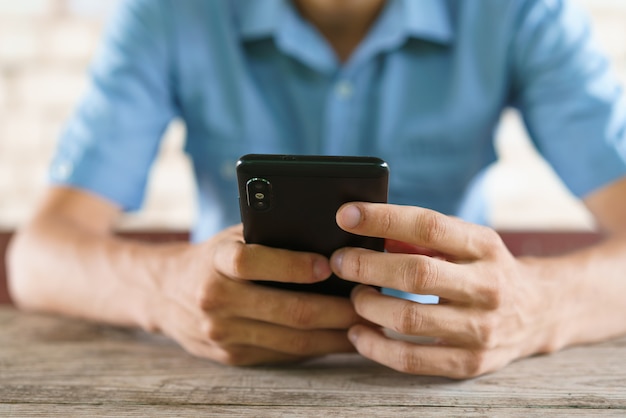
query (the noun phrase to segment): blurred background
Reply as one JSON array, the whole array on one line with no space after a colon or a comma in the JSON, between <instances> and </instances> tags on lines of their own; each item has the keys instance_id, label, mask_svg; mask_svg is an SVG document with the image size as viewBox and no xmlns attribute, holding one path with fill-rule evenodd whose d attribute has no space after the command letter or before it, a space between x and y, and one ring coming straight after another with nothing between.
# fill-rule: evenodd
<instances>
[{"instance_id":1,"label":"blurred background","mask_svg":"<svg viewBox=\"0 0 626 418\"><path fill-rule=\"evenodd\" d=\"M98 43L102 26L118 0L0 0L0 229L14 229L28 218L45 185L47 168L60 130L84 88L88 63ZM509 111L504 117L498 136L499 162L492 167L488 176L488 193L493 210L490 216L493 225L500 229L532 229L587 230L594 228L589 214L565 189L549 168L537 155L529 144L517 115ZM122 228L188 229L194 218L194 199L190 166L182 151L184 126L176 121L170 128L163 143L159 158L153 169L144 212L126 216ZM626 83L626 0L578 0L590 13L594 22L596 37L610 57L622 81Z\"/></svg>"}]
</instances>

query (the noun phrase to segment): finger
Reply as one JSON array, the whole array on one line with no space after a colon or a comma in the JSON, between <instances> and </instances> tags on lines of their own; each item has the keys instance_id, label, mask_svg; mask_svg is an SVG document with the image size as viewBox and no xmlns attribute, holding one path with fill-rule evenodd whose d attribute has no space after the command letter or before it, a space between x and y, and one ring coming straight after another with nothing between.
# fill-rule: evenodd
<instances>
[{"instance_id":1,"label":"finger","mask_svg":"<svg viewBox=\"0 0 626 418\"><path fill-rule=\"evenodd\" d=\"M261 347L255 347L254 339L250 337L241 337L246 332L230 332L225 320L212 320L204 316L199 316L197 311L192 311L176 305L171 305L163 322L163 332L179 344L188 352L193 355L214 360L224 364L243 366L247 365L290 362L299 361L311 357L311 355L300 355L287 353L290 350L273 350ZM301 348L309 348L309 351L340 350L354 350L353 346L348 342L345 331L335 331L341 334L341 337L337 336L335 340L320 342L316 345L305 347L306 341L301 343ZM269 340L264 344L271 347L272 343L270 337L263 338L264 332L253 333L257 341ZM235 344L236 341L246 341L251 344ZM246 331L239 327L238 331ZM274 346L280 346L275 341ZM231 342L226 344L227 339Z\"/></svg>"},{"instance_id":2,"label":"finger","mask_svg":"<svg viewBox=\"0 0 626 418\"><path fill-rule=\"evenodd\" d=\"M443 253L456 260L465 260L482 258L503 246L498 234L489 228L468 223L456 218L450 217L431 210L417 207L358 202L346 204L339 209L336 216L337 223L343 229L354 234L386 238L411 244Z\"/></svg>"},{"instance_id":3,"label":"finger","mask_svg":"<svg viewBox=\"0 0 626 418\"><path fill-rule=\"evenodd\" d=\"M371 285L390 288L418 294L434 294L451 301L475 304L486 304L490 301L489 297L494 294L496 284L476 273L480 266L468 264L456 264L428 256L384 253L358 248L343 248L334 253L331 258L331 265L335 274L343 279Z\"/></svg>"},{"instance_id":4,"label":"finger","mask_svg":"<svg viewBox=\"0 0 626 418\"><path fill-rule=\"evenodd\" d=\"M248 284L246 289L241 291L238 298L231 299L231 311L234 316L272 323L297 329L346 329L360 320L348 298L276 289L260 285Z\"/></svg>"},{"instance_id":5,"label":"finger","mask_svg":"<svg viewBox=\"0 0 626 418\"><path fill-rule=\"evenodd\" d=\"M408 336L416 336L435 337L446 342L446 345L482 348L493 346L497 344L490 332L489 323L471 312L468 308L451 305L439 305L423 304L387 296L370 287L364 286L359 286L352 292L352 300L356 310L359 315L383 327Z\"/></svg>"},{"instance_id":6,"label":"finger","mask_svg":"<svg viewBox=\"0 0 626 418\"><path fill-rule=\"evenodd\" d=\"M256 347L244 346L238 346L222 347L208 344L200 340L189 339L181 342L181 346L192 355L203 358L207 358L223 364L235 366L248 366L264 364L272 364L291 363L301 361L310 358L288 354Z\"/></svg>"},{"instance_id":7,"label":"finger","mask_svg":"<svg viewBox=\"0 0 626 418\"><path fill-rule=\"evenodd\" d=\"M415 254L425 255L433 257L437 257L445 259L445 254L430 249L407 243L391 239L386 239L385 244L385 251L392 253Z\"/></svg>"},{"instance_id":8,"label":"finger","mask_svg":"<svg viewBox=\"0 0 626 418\"><path fill-rule=\"evenodd\" d=\"M242 319L224 321L205 321L202 332L207 341L211 344L225 348L239 346L257 347L277 352L303 357L319 356L339 352L355 352L354 348L348 339L346 330L301 330L259 321Z\"/></svg>"},{"instance_id":9,"label":"finger","mask_svg":"<svg viewBox=\"0 0 626 418\"><path fill-rule=\"evenodd\" d=\"M494 352L489 353L479 350L468 350L463 348L433 345L423 345L387 338L381 331L361 325L356 325L349 330L349 337L359 353L365 357L401 372L419 375L443 376L458 379L472 378L500 368L509 363L502 353Z\"/></svg>"},{"instance_id":10,"label":"finger","mask_svg":"<svg viewBox=\"0 0 626 418\"><path fill-rule=\"evenodd\" d=\"M255 244L246 244L241 241L227 240L215 250L214 256L214 265L217 270L228 277L246 280L266 280L282 282L305 283L311 283L326 279L330 276L331 272L328 260L319 254L301 252L272 248Z\"/></svg>"}]
</instances>

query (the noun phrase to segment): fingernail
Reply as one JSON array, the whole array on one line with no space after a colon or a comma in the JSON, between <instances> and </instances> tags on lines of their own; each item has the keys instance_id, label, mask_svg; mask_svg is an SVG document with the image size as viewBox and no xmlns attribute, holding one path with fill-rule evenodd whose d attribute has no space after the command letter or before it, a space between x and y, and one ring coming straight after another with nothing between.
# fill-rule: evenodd
<instances>
[{"instance_id":1,"label":"fingernail","mask_svg":"<svg viewBox=\"0 0 626 418\"><path fill-rule=\"evenodd\" d=\"M357 331L353 328L351 328L348 332L348 338L351 342L352 344L356 344L359 336Z\"/></svg>"},{"instance_id":2,"label":"fingernail","mask_svg":"<svg viewBox=\"0 0 626 418\"><path fill-rule=\"evenodd\" d=\"M338 251L331 257L331 261L333 268L334 272L340 272L341 270L343 259L343 251Z\"/></svg>"},{"instance_id":3,"label":"fingernail","mask_svg":"<svg viewBox=\"0 0 626 418\"><path fill-rule=\"evenodd\" d=\"M362 215L360 209L355 205L349 205L341 209L339 216L339 220L342 226L349 228L354 228L360 223Z\"/></svg>"},{"instance_id":4,"label":"fingernail","mask_svg":"<svg viewBox=\"0 0 626 418\"><path fill-rule=\"evenodd\" d=\"M358 293L360 293L374 290L372 287L364 285L358 284L352 289L350 296L353 301L356 297Z\"/></svg>"},{"instance_id":5,"label":"fingernail","mask_svg":"<svg viewBox=\"0 0 626 418\"><path fill-rule=\"evenodd\" d=\"M324 260L316 260L313 265L313 270L314 274L317 279L326 279L331 274L331 270L328 262Z\"/></svg>"}]
</instances>

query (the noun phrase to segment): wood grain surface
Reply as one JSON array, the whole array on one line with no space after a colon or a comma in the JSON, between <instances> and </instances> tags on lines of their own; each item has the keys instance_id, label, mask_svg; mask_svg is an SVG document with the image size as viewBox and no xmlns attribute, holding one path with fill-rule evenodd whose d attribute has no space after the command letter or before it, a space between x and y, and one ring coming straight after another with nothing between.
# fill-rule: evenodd
<instances>
[{"instance_id":1,"label":"wood grain surface","mask_svg":"<svg viewBox=\"0 0 626 418\"><path fill-rule=\"evenodd\" d=\"M273 416L319 416L332 414L338 416L524 416L626 416L626 338L595 345L572 348L553 355L533 357L519 361L496 373L465 381L405 375L391 370L356 355L334 355L301 364L277 367L230 367L193 357L164 337L136 331L92 324L78 320L20 312L9 306L0 307L0 416L198 416L202 415Z\"/></svg>"}]
</instances>

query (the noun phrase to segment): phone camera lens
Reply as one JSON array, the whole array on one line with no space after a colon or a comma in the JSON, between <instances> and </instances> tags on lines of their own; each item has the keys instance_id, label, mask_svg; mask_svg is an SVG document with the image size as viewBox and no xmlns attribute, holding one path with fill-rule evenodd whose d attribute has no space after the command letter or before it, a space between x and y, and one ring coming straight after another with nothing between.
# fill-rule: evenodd
<instances>
[{"instance_id":1,"label":"phone camera lens","mask_svg":"<svg viewBox=\"0 0 626 418\"><path fill-rule=\"evenodd\" d=\"M261 178L251 178L246 185L247 189L248 205L258 211L265 211L271 208L271 185L268 180Z\"/></svg>"}]
</instances>

